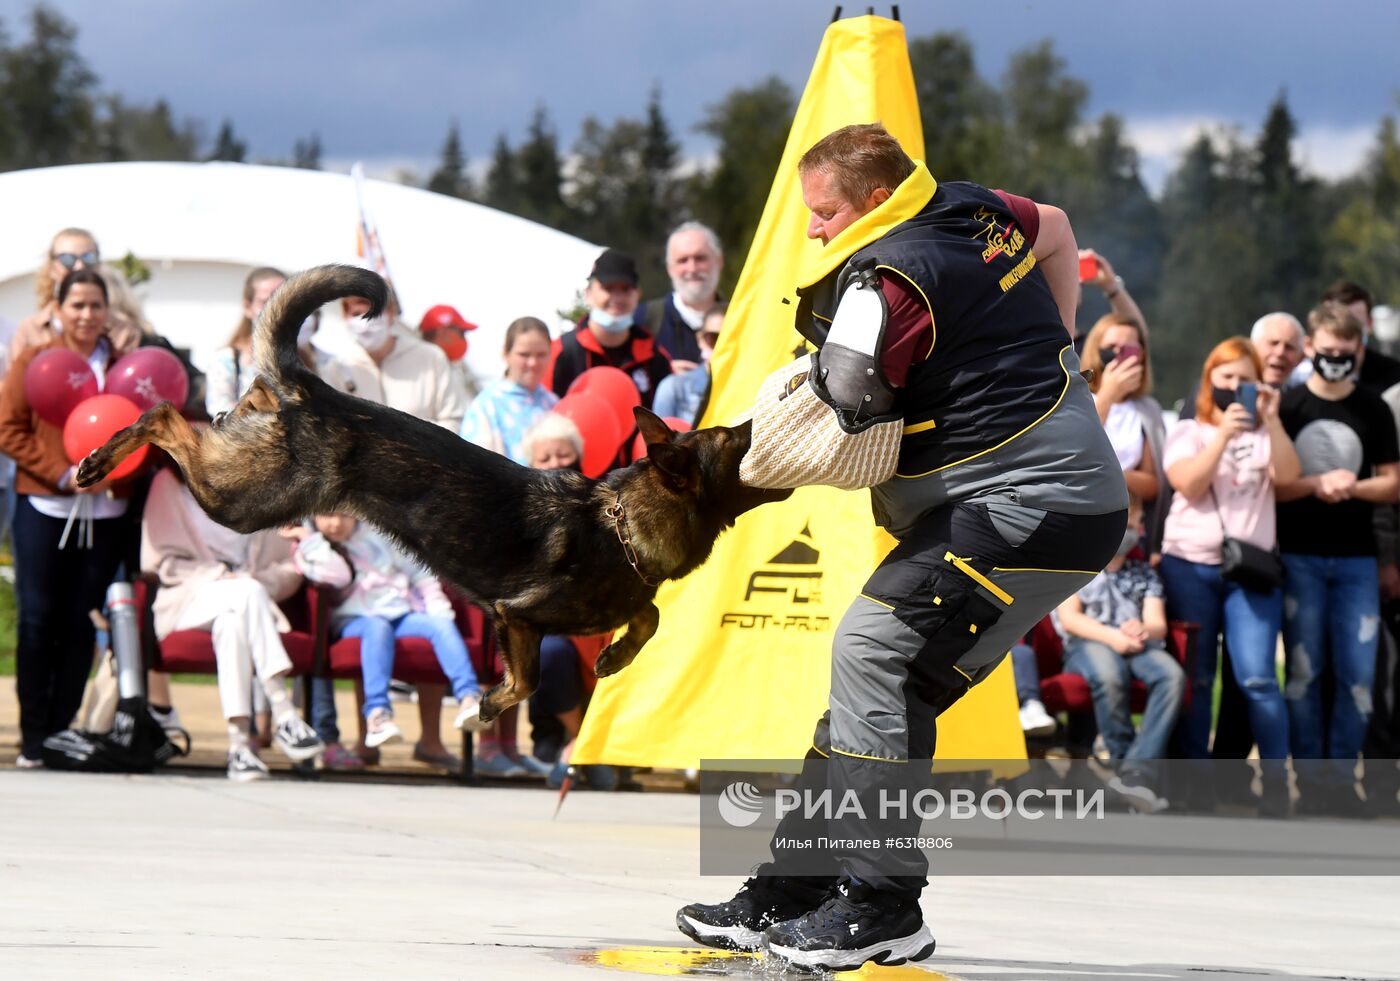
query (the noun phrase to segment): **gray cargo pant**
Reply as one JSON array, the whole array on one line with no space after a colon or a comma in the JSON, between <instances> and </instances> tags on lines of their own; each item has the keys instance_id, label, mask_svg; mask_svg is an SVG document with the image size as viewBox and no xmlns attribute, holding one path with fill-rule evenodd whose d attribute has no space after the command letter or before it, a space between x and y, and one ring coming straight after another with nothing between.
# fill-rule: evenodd
<instances>
[{"instance_id":1,"label":"gray cargo pant","mask_svg":"<svg viewBox=\"0 0 1400 981\"><path fill-rule=\"evenodd\" d=\"M1088 582L1114 555L1126 525L1126 511L1097 515L1073 515L1003 504L988 505L962 503L932 511L881 563L842 619L835 636L829 709L819 721L797 789L817 793L829 789L837 802L853 791L865 807L827 821L825 829L814 829L811 819L794 810L781 822L774 836L773 861L758 869L759 874L795 875L792 856L776 846L779 839L825 834L837 840L884 840L889 836L918 836L919 817L880 816L880 792L916 791L930 786L937 717L992 671L1009 649L1049 611ZM919 848L872 852L862 847L838 847L830 852L827 876L850 876L878 889L917 896L927 881L928 861ZM803 876L812 877L814 855L809 851L801 855Z\"/></svg>"}]
</instances>

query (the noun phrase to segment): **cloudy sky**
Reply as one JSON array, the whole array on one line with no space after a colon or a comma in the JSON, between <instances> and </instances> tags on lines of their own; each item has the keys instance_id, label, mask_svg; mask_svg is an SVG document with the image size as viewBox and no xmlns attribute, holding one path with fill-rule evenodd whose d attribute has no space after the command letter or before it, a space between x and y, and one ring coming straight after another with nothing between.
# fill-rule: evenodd
<instances>
[{"instance_id":1,"label":"cloudy sky","mask_svg":"<svg viewBox=\"0 0 1400 981\"><path fill-rule=\"evenodd\" d=\"M322 139L327 164L339 168L358 158L383 175L401 166L431 167L451 119L460 122L468 154L480 162L501 132L516 140L535 105L546 105L567 148L590 113L604 120L641 113L650 86L660 83L665 111L689 156L702 158L713 148L692 129L708 105L729 90L775 73L800 91L834 4L796 0L710 0L706 4L626 0L467 2L463 0L275 0L49 0L80 27L79 47L107 88L139 101L167 97L177 114L216 123L227 116L256 157L289 157L294 140L316 131ZM1202 124L1227 124L1252 133L1276 93L1285 90L1302 129L1301 152L1310 169L1332 177L1357 166L1383 114L1400 108L1400 5L1393 0L1345 0L1286 4L1271 0L1091 0L1028 0L971 4L917 0L899 5L910 37L957 29L973 39L981 75L997 78L1010 53L1049 36L1074 74L1091 86L1090 115L1111 110L1125 116L1154 184ZM27 0L0 0L0 17L12 38L21 34Z\"/></svg>"}]
</instances>

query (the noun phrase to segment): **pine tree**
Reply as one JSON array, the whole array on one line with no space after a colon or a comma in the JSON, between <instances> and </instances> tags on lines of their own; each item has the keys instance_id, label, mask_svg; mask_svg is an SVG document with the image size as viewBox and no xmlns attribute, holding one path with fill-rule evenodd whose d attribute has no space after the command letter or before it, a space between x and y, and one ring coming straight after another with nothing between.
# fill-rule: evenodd
<instances>
[{"instance_id":1,"label":"pine tree","mask_svg":"<svg viewBox=\"0 0 1400 981\"><path fill-rule=\"evenodd\" d=\"M321 170L321 160L322 146L318 133L313 132L308 138L295 140L293 151L293 167L300 169Z\"/></svg>"},{"instance_id":2,"label":"pine tree","mask_svg":"<svg viewBox=\"0 0 1400 981\"><path fill-rule=\"evenodd\" d=\"M37 4L29 14L29 39L21 45L0 49L0 137L0 168L42 167L79 162L96 156L95 107L97 79L76 49L77 27L50 8Z\"/></svg>"},{"instance_id":3,"label":"pine tree","mask_svg":"<svg viewBox=\"0 0 1400 981\"><path fill-rule=\"evenodd\" d=\"M521 216L555 228L566 229L570 226L570 216L562 195L563 177L563 165L558 151L557 138L543 106L538 106L532 116L525 139L513 156L513 171L518 193L516 202Z\"/></svg>"},{"instance_id":4,"label":"pine tree","mask_svg":"<svg viewBox=\"0 0 1400 981\"><path fill-rule=\"evenodd\" d=\"M243 162L246 156L247 146L245 142L237 139L234 133L231 122L226 119L221 123L212 152L206 159L210 161Z\"/></svg>"},{"instance_id":5,"label":"pine tree","mask_svg":"<svg viewBox=\"0 0 1400 981\"><path fill-rule=\"evenodd\" d=\"M500 133L494 145L491 163L488 168L485 180L484 202L494 208L518 215L521 204L519 190L520 184L515 155L504 133Z\"/></svg>"},{"instance_id":6,"label":"pine tree","mask_svg":"<svg viewBox=\"0 0 1400 981\"><path fill-rule=\"evenodd\" d=\"M466 158L461 146L458 124L454 121L449 127L449 131L443 145L438 166L428 180L427 189L436 193L464 199L468 199L473 195L466 169Z\"/></svg>"}]
</instances>

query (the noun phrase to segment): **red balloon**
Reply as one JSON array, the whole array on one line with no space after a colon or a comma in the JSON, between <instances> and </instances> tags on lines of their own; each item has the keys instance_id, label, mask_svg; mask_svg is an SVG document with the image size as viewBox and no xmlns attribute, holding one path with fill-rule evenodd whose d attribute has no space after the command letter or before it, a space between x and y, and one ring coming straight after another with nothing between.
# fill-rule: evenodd
<instances>
[{"instance_id":1,"label":"red balloon","mask_svg":"<svg viewBox=\"0 0 1400 981\"><path fill-rule=\"evenodd\" d=\"M105 444L114 434L136 422L143 412L129 399L114 394L100 394L87 399L75 407L64 425L64 447L71 463L78 464L91 452ZM119 480L135 473L147 460L149 445L142 447L124 459L109 475L108 480Z\"/></svg>"},{"instance_id":2,"label":"red balloon","mask_svg":"<svg viewBox=\"0 0 1400 981\"><path fill-rule=\"evenodd\" d=\"M642 400L636 385L625 371L610 366L600 366L583 371L569 386L567 394L586 394L598 397L607 403L613 411L623 438L635 429L633 410Z\"/></svg>"},{"instance_id":3,"label":"red balloon","mask_svg":"<svg viewBox=\"0 0 1400 981\"><path fill-rule=\"evenodd\" d=\"M99 390L96 376L88 362L80 355L66 348L58 347L40 353L28 365L23 380L25 397L33 411L43 420L57 426L63 426L72 410L83 401L97 394Z\"/></svg>"},{"instance_id":4,"label":"red balloon","mask_svg":"<svg viewBox=\"0 0 1400 981\"><path fill-rule=\"evenodd\" d=\"M675 432L686 432L691 430L692 426L684 420L676 417L663 417L663 421ZM633 445L633 461L638 460L646 456L646 443L643 436L639 431Z\"/></svg>"},{"instance_id":5,"label":"red balloon","mask_svg":"<svg viewBox=\"0 0 1400 981\"><path fill-rule=\"evenodd\" d=\"M144 412L163 401L170 401L178 408L183 407L188 396L189 381L183 365L175 355L161 347L141 347L118 360L108 372L104 389L106 393L121 396L129 400Z\"/></svg>"},{"instance_id":6,"label":"red balloon","mask_svg":"<svg viewBox=\"0 0 1400 981\"><path fill-rule=\"evenodd\" d=\"M614 412L607 402L595 395L582 393L567 394L552 410L570 419L579 429L584 444L582 466L583 473L587 476L597 478L607 471L625 435L619 428Z\"/></svg>"}]
</instances>

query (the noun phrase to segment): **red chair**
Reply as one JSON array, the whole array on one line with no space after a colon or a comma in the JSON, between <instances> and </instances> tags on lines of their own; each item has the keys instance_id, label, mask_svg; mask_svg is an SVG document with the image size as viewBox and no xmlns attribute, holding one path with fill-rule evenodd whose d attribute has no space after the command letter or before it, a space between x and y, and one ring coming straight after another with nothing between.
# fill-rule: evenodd
<instances>
[{"instance_id":1,"label":"red chair","mask_svg":"<svg viewBox=\"0 0 1400 981\"><path fill-rule=\"evenodd\" d=\"M1040 684L1041 700L1050 714L1068 713L1072 716L1084 714L1092 719L1093 701L1088 682L1081 676L1063 671L1064 645L1048 614L1033 629L1027 640L1035 652L1041 679ZM1194 662L1198 624L1172 620L1168 625L1167 649L1181 663L1189 679ZM1131 682L1130 697L1131 711L1140 713L1146 707L1147 689L1143 683L1135 679ZM1191 693L1189 683L1185 688L1183 708L1189 704Z\"/></svg>"},{"instance_id":2,"label":"red chair","mask_svg":"<svg viewBox=\"0 0 1400 981\"><path fill-rule=\"evenodd\" d=\"M160 585L158 576L152 573L143 573L132 583L146 667L150 670L172 673L217 674L217 664L210 632L206 630L190 630L176 631L157 642L154 631L152 605ZM304 587L280 605L294 629L280 635L293 666L292 675L300 677L310 677L315 663L315 638L310 629L311 615L307 591Z\"/></svg>"},{"instance_id":3,"label":"red chair","mask_svg":"<svg viewBox=\"0 0 1400 981\"><path fill-rule=\"evenodd\" d=\"M362 676L359 638L349 637L330 642L331 613L335 604L336 590L312 585L309 591L312 598L310 619L313 638L312 674L317 677L359 680ZM503 678L503 669L495 639L494 629L481 610L454 590L444 589L453 605L457 623L483 691ZM444 684L448 683L429 641L422 638L403 638L396 641L392 675L395 679L412 684ZM464 731L462 735L463 770L458 777L465 782L472 781L474 755L472 733Z\"/></svg>"}]
</instances>

